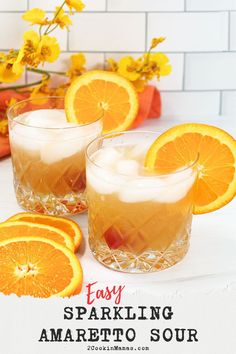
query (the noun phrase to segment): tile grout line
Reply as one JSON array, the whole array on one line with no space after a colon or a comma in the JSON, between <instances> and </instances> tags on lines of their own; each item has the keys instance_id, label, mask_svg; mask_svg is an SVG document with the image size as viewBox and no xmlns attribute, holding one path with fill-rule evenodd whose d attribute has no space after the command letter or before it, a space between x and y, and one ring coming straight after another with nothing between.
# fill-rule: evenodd
<instances>
[{"instance_id":1,"label":"tile grout line","mask_svg":"<svg viewBox=\"0 0 236 354\"><path fill-rule=\"evenodd\" d=\"M65 49L69 52L70 52L69 43L69 31L67 31L66 42L67 40L66 47L68 49Z\"/></svg>"},{"instance_id":2,"label":"tile grout line","mask_svg":"<svg viewBox=\"0 0 236 354\"><path fill-rule=\"evenodd\" d=\"M223 92L221 89L220 93L220 97L218 98L220 98L219 103L219 115L222 115L223 111Z\"/></svg>"},{"instance_id":3,"label":"tile grout line","mask_svg":"<svg viewBox=\"0 0 236 354\"><path fill-rule=\"evenodd\" d=\"M25 75L24 73L25 79L25 84L28 84L28 73L25 69ZM27 10L31 9L30 8L30 0L27 0Z\"/></svg>"},{"instance_id":4,"label":"tile grout line","mask_svg":"<svg viewBox=\"0 0 236 354\"><path fill-rule=\"evenodd\" d=\"M186 90L185 89L186 83L185 85L186 73L186 53L184 53L183 56L183 70L182 85L182 91Z\"/></svg>"},{"instance_id":5,"label":"tile grout line","mask_svg":"<svg viewBox=\"0 0 236 354\"><path fill-rule=\"evenodd\" d=\"M164 89L160 89L161 92L166 93L182 93L184 94L189 93L194 94L205 93L203 94L210 93L218 93L223 89L221 88L217 89L201 89L203 90L197 89L178 90ZM236 92L236 89L225 89L222 91L227 92Z\"/></svg>"},{"instance_id":6,"label":"tile grout line","mask_svg":"<svg viewBox=\"0 0 236 354\"><path fill-rule=\"evenodd\" d=\"M105 11L108 12L108 0L106 0L105 3Z\"/></svg>"},{"instance_id":7,"label":"tile grout line","mask_svg":"<svg viewBox=\"0 0 236 354\"><path fill-rule=\"evenodd\" d=\"M187 12L187 0L184 0L184 12Z\"/></svg>"},{"instance_id":8,"label":"tile grout line","mask_svg":"<svg viewBox=\"0 0 236 354\"><path fill-rule=\"evenodd\" d=\"M162 51L162 53L169 55L169 54L173 55L178 54L185 54L198 55L202 55L207 54L205 55L212 54L236 54L236 50L231 50L230 53L227 49L227 51L219 51L201 52L203 51L195 52L191 52L187 51L177 52L176 51L172 52L166 51ZM89 53L95 54L104 53L108 53L117 54L115 53L122 54L129 54L127 53L134 54L143 54L143 51L138 50L138 51L133 50L131 51L126 50L122 51L120 50L116 51L112 50L103 50L105 49L97 50L84 50L80 48L80 52L82 52L86 54L91 54ZM0 48L1 53L2 52L5 52L9 50L11 48ZM69 50L70 53L77 53L78 51L79 50L75 50L71 49L73 50ZM65 50L61 50L61 53L68 53L68 50L66 48ZM153 53L156 53L154 50Z\"/></svg>"},{"instance_id":9,"label":"tile grout line","mask_svg":"<svg viewBox=\"0 0 236 354\"><path fill-rule=\"evenodd\" d=\"M147 51L148 47L148 14L146 11L145 16L145 51Z\"/></svg>"},{"instance_id":10,"label":"tile grout line","mask_svg":"<svg viewBox=\"0 0 236 354\"><path fill-rule=\"evenodd\" d=\"M109 13L114 14L141 14L147 12L151 14L176 14L176 15L186 12L184 11L186 10L178 11L151 11L147 11L143 10L139 11L132 10L134 11L128 11L122 10L124 11L119 10L121 11L109 11ZM219 13L227 13L231 10L224 10L208 10L186 11L189 14L198 14L206 13L204 14ZM108 11L104 10L100 10L98 11L84 11L78 14L79 13L75 14L79 16L89 14L104 14ZM24 13L24 10L0 10L0 13L6 14L9 13L9 14L14 13ZM52 10L44 10L48 13L54 13L54 11ZM230 11L232 12L236 12L236 10L232 10ZM69 11L65 11L65 13L69 13Z\"/></svg>"},{"instance_id":11,"label":"tile grout line","mask_svg":"<svg viewBox=\"0 0 236 354\"><path fill-rule=\"evenodd\" d=\"M228 51L230 51L231 43L231 13L232 12L228 11Z\"/></svg>"},{"instance_id":12,"label":"tile grout line","mask_svg":"<svg viewBox=\"0 0 236 354\"><path fill-rule=\"evenodd\" d=\"M103 53L103 70L105 70L106 60L106 56L104 51Z\"/></svg>"}]
</instances>

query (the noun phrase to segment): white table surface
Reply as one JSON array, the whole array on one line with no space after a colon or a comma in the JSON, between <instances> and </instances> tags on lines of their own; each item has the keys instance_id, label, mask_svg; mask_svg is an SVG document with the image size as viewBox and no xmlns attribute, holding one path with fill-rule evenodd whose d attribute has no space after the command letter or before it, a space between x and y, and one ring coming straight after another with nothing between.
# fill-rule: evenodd
<instances>
[{"instance_id":1,"label":"white table surface","mask_svg":"<svg viewBox=\"0 0 236 354\"><path fill-rule=\"evenodd\" d=\"M98 263L92 256L88 246L87 237L87 215L83 214L73 217L80 225L84 233L84 242L79 251L78 256L81 261L84 272L84 284L93 281L115 284L121 283L131 287L131 289L140 289L148 283L149 289L153 286L158 287L158 293L182 289L181 290L217 289L236 283L236 199L222 209L209 214L194 216L193 221L191 241L190 249L183 261L173 267L161 272L137 275L127 274L117 272L107 269ZM0 161L0 221L3 221L12 215L23 210L17 204L14 193L12 179L12 171L10 157ZM148 120L140 129L147 130L161 131L165 130L169 127L179 123L192 121L215 125L224 129L235 136L236 134L236 117L216 116L205 119L205 117L187 118L182 117L170 118L167 117L159 119Z\"/></svg>"}]
</instances>

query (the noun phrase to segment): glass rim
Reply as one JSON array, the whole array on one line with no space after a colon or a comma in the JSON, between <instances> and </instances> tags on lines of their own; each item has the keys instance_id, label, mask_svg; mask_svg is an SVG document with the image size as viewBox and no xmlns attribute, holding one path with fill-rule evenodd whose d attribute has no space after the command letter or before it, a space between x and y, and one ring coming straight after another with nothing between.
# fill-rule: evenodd
<instances>
[{"instance_id":1,"label":"glass rim","mask_svg":"<svg viewBox=\"0 0 236 354\"><path fill-rule=\"evenodd\" d=\"M27 103L33 101L39 101L48 99L49 100L65 100L65 96L46 96L44 97L30 98L16 102L12 106L8 108L6 113L7 113L8 120L15 123L29 128L33 128L45 130L52 130L77 129L91 125L92 125L98 122L103 118L104 114L104 112L102 112L100 116L94 121L87 123L83 124L79 124L75 126L69 127L71 126L65 127L47 127L35 126L17 121L16 119L12 117L12 112L14 108L21 104ZM50 108L53 109L57 109L55 108ZM27 112L31 112L30 110ZM37 110L36 108L35 111Z\"/></svg>"},{"instance_id":2,"label":"glass rim","mask_svg":"<svg viewBox=\"0 0 236 354\"><path fill-rule=\"evenodd\" d=\"M146 134L153 135L162 134L163 132L159 131L137 130L131 130L129 131L124 131L109 133L96 138L89 143L86 148L85 155L89 162L97 168L111 172L108 168L101 166L93 161L90 157L88 153L89 148L96 142L105 140L106 139L118 136L132 134ZM166 177L176 175L178 175L184 172L193 168L197 163L199 159L199 153L197 153L196 159L189 165L184 167L181 169L172 172L153 175L137 176L133 176L136 180L143 179L155 179L158 177ZM122 176L125 177L133 177L129 175L117 172L112 172L116 175ZM97 151L99 150L98 148Z\"/></svg>"}]
</instances>

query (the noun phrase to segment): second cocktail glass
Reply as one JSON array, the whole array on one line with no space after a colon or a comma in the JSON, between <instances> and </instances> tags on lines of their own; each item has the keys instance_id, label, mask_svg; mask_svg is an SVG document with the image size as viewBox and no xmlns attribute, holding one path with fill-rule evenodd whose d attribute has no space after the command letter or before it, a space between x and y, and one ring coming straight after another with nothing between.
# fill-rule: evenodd
<instances>
[{"instance_id":1,"label":"second cocktail glass","mask_svg":"<svg viewBox=\"0 0 236 354\"><path fill-rule=\"evenodd\" d=\"M53 215L60 215L75 214L83 211L87 209L84 191L86 186L85 167L85 150L88 143L100 135L102 131L102 118L99 116L97 121L86 125L78 125L67 122L64 107L64 99L60 97L45 97L37 99L35 98L19 102L10 108L8 112L9 124L9 129L14 177L15 192L19 204L26 210Z\"/></svg>"},{"instance_id":2,"label":"second cocktail glass","mask_svg":"<svg viewBox=\"0 0 236 354\"><path fill-rule=\"evenodd\" d=\"M192 216L194 187L197 175L196 163L170 174L164 175L156 175L154 171L149 171L144 167L145 153L159 134L155 132L125 132L103 136L90 143L87 149L87 191L89 223L89 241L92 252L96 259L104 265L115 270L135 273L150 272L164 269L173 265L182 259L188 250Z\"/></svg>"}]
</instances>

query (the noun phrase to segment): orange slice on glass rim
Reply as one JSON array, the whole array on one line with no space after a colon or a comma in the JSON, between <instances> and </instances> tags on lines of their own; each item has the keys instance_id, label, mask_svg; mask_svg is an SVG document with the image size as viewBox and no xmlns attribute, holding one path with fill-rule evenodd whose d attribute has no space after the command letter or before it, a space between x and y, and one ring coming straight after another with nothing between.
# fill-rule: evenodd
<instances>
[{"instance_id":1,"label":"orange slice on glass rim","mask_svg":"<svg viewBox=\"0 0 236 354\"><path fill-rule=\"evenodd\" d=\"M63 297L70 296L80 291L82 286L83 272L79 261L72 251L56 242L40 237L31 237L22 235L21 237L4 239L0 241L0 291L6 295L13 294L20 296L27 295L35 297L44 298L55 296L59 296Z\"/></svg>"},{"instance_id":2,"label":"orange slice on glass rim","mask_svg":"<svg viewBox=\"0 0 236 354\"><path fill-rule=\"evenodd\" d=\"M197 164L198 170L198 175L195 192L194 213L199 214L211 212L222 207L234 198L236 191L236 142L233 137L221 129L216 127L203 124L193 124L181 124L170 129L157 138L148 151L146 157L145 166L150 169L154 170L158 173L169 173L190 165L198 158Z\"/></svg>"},{"instance_id":3,"label":"orange slice on glass rim","mask_svg":"<svg viewBox=\"0 0 236 354\"><path fill-rule=\"evenodd\" d=\"M43 237L41 238L52 240L64 246L73 251L75 247L73 242L70 236L66 233L56 228L51 226L22 221L15 221L11 222L6 222L0 223L0 242L6 239L13 238L22 236L30 236L28 237L34 236Z\"/></svg>"},{"instance_id":4,"label":"orange slice on glass rim","mask_svg":"<svg viewBox=\"0 0 236 354\"><path fill-rule=\"evenodd\" d=\"M74 80L67 91L65 98L65 108L67 119L70 122L81 124L87 124L96 121L99 117L103 116L103 133L122 131L126 130L131 127L136 117L138 110L138 97L133 85L126 79L115 73L106 71L94 70L96 71L90 71L80 76Z\"/></svg>"},{"instance_id":5,"label":"orange slice on glass rim","mask_svg":"<svg viewBox=\"0 0 236 354\"><path fill-rule=\"evenodd\" d=\"M75 222L67 218L58 217L45 215L36 214L32 213L24 212L23 213L19 213L15 215L8 219L8 221L25 221L27 222L51 226L60 230L64 232L70 236L74 244L75 248L75 252L77 251L81 243L83 237L82 232L78 224Z\"/></svg>"}]
</instances>

